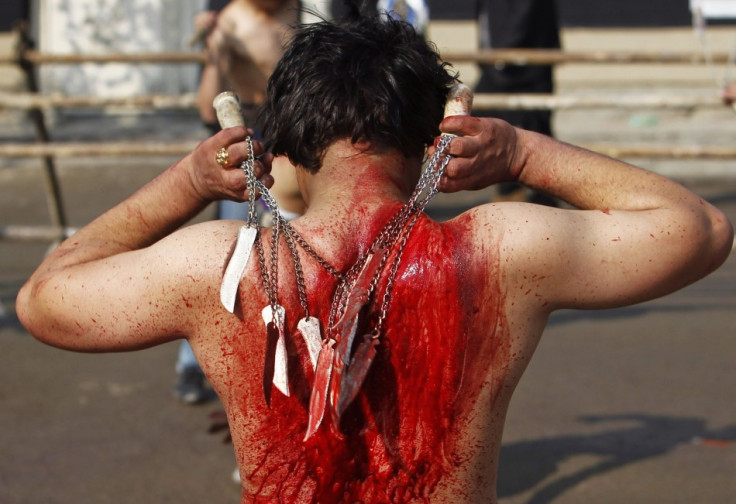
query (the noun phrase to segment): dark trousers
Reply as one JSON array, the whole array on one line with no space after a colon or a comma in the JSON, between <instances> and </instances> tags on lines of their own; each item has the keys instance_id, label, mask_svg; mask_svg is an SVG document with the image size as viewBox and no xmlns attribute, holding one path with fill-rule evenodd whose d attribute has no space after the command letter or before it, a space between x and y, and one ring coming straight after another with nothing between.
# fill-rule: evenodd
<instances>
[{"instance_id":1,"label":"dark trousers","mask_svg":"<svg viewBox=\"0 0 736 504\"><path fill-rule=\"evenodd\" d=\"M541 48L554 49L560 47L558 18L555 0L477 0L477 16L481 48L499 49L504 48ZM551 66L480 65L481 74L475 89L476 93L553 93L553 75ZM514 126L552 136L552 113L548 110L486 110L475 112L476 116L501 118ZM507 194L518 189L519 184L500 184L498 193ZM545 199L540 195L533 195L532 199Z\"/></svg>"}]
</instances>

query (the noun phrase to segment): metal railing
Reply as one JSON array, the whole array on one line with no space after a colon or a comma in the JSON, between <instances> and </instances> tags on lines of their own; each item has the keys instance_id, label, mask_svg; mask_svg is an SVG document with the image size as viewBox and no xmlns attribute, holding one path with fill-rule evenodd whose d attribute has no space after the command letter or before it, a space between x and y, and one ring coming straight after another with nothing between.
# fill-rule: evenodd
<instances>
[{"instance_id":1,"label":"metal railing","mask_svg":"<svg viewBox=\"0 0 736 504\"><path fill-rule=\"evenodd\" d=\"M204 54L200 52L173 52L130 54L46 54L36 51L25 24L16 26L17 42L15 54L0 56L0 64L15 64L24 72L27 91L23 93L0 92L0 109L17 109L27 111L35 129L37 141L33 143L6 143L0 146L0 157L38 157L43 159L46 196L51 222L51 226L0 226L0 240L57 241L68 236L74 230L68 227L58 181L55 159L61 157L183 155L193 150L196 142L51 142L43 110L66 108L137 108L149 110L193 109L196 105L194 94L172 95L151 95L120 97L68 96L60 93L40 95L35 76L37 65L64 65L120 63L188 64L205 62ZM559 110L586 108L672 109L724 108L718 96L634 94L612 96L569 96L554 94L476 94L473 110L496 110L505 109L528 110L538 109ZM694 53L600 51L579 52L533 49L497 49L466 52L448 51L441 54L445 60L455 63L530 65L592 64L615 64L702 65L706 63L702 54ZM588 145L590 149L615 157L694 159L736 159L736 148L705 146L684 147L641 145ZM729 62L729 54L713 54L709 63L721 64Z\"/></svg>"}]
</instances>

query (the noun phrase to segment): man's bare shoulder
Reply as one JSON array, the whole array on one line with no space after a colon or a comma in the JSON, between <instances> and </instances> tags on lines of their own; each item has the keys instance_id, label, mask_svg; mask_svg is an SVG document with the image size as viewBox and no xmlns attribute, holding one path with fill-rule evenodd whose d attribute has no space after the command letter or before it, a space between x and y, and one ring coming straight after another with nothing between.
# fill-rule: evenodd
<instances>
[{"instance_id":1,"label":"man's bare shoulder","mask_svg":"<svg viewBox=\"0 0 736 504\"><path fill-rule=\"evenodd\" d=\"M213 220L190 225L182 228L153 245L150 255L158 266L151 276L151 281L159 283L164 289L173 291L188 299L188 305L197 306L208 310L212 308L221 309L218 293L221 285L224 273L237 241L239 229L247 223L241 221L225 220Z\"/></svg>"},{"instance_id":2,"label":"man's bare shoulder","mask_svg":"<svg viewBox=\"0 0 736 504\"><path fill-rule=\"evenodd\" d=\"M488 203L476 206L447 221L444 225L452 229L457 229L466 233L469 238L480 242L495 241L509 234L526 232L538 222L549 209L545 207L524 203L504 202L502 203Z\"/></svg>"},{"instance_id":3,"label":"man's bare shoulder","mask_svg":"<svg viewBox=\"0 0 736 504\"><path fill-rule=\"evenodd\" d=\"M216 219L214 220L207 220L200 222L191 224L181 228L173 234L180 234L185 235L189 238L194 238L198 235L218 235L222 233L226 234L234 231L236 232L243 225L247 225L247 222L236 220L222 220Z\"/></svg>"},{"instance_id":4,"label":"man's bare shoulder","mask_svg":"<svg viewBox=\"0 0 736 504\"><path fill-rule=\"evenodd\" d=\"M477 266L479 271L491 271L503 277L506 289L513 291L522 285L526 285L528 277L540 278L545 277L552 278L559 273L565 255L565 249L573 246L568 231L574 224L576 212L527 203L515 202L502 202L478 205L444 224L455 234L461 236L469 255L469 261ZM580 225L579 231L584 234L584 226Z\"/></svg>"},{"instance_id":5,"label":"man's bare shoulder","mask_svg":"<svg viewBox=\"0 0 736 504\"><path fill-rule=\"evenodd\" d=\"M236 1L231 1L222 9L218 15L218 19L224 19L230 21L235 21L239 15L241 15L253 9L249 1L238 0Z\"/></svg>"},{"instance_id":6,"label":"man's bare shoulder","mask_svg":"<svg viewBox=\"0 0 736 504\"><path fill-rule=\"evenodd\" d=\"M241 7L236 6L237 2L230 2L227 6L220 11L217 17L217 28L225 33L232 32L237 23L239 17L242 17Z\"/></svg>"},{"instance_id":7,"label":"man's bare shoulder","mask_svg":"<svg viewBox=\"0 0 736 504\"><path fill-rule=\"evenodd\" d=\"M247 225L245 222L232 220L211 220L190 225L182 228L171 235L161 242L168 247L168 241L176 242L176 246L186 246L191 253L203 254L204 253L219 256L224 253L227 254L232 250L238 235L238 231L243 225Z\"/></svg>"},{"instance_id":8,"label":"man's bare shoulder","mask_svg":"<svg viewBox=\"0 0 736 504\"><path fill-rule=\"evenodd\" d=\"M257 32L259 24L264 16L264 13L260 10L255 8L250 2L235 1L230 3L219 13L217 23L218 27L226 36L235 37L242 37L247 34Z\"/></svg>"},{"instance_id":9,"label":"man's bare shoulder","mask_svg":"<svg viewBox=\"0 0 736 504\"><path fill-rule=\"evenodd\" d=\"M583 210L554 208L525 203L504 203L480 205L447 223L465 232L474 245L471 253L474 261L497 260L507 293L522 292L526 305L532 304L543 312L562 308L591 309L610 308L644 301L669 293L687 283L692 267L679 234L671 232L671 221L654 216L652 211L626 211L602 209Z\"/></svg>"},{"instance_id":10,"label":"man's bare shoulder","mask_svg":"<svg viewBox=\"0 0 736 504\"><path fill-rule=\"evenodd\" d=\"M212 282L216 282L220 280L227 261L235 245L239 228L245 223L238 221L214 220L185 226L151 246L149 251L145 252L145 257L157 260L165 265L160 268L160 275L167 277L187 277L201 281L206 280Z\"/></svg>"},{"instance_id":11,"label":"man's bare shoulder","mask_svg":"<svg viewBox=\"0 0 736 504\"><path fill-rule=\"evenodd\" d=\"M505 268L514 268L518 260L519 252L528 247L526 236L530 233L530 227L540 219L536 216L538 212L532 204L505 203L489 203L476 206L441 224L444 230L456 237L455 244L462 249L462 255L471 267L480 271L488 270L489 261L496 264L503 254L504 260L501 266ZM498 271L494 265L494 270Z\"/></svg>"}]
</instances>

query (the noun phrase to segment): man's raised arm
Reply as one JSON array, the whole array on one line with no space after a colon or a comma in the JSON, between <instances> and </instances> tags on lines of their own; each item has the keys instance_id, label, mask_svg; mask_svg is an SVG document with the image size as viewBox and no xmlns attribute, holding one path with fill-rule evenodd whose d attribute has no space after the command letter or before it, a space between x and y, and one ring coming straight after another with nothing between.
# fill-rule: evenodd
<instances>
[{"instance_id":1,"label":"man's raised arm","mask_svg":"<svg viewBox=\"0 0 736 504\"><path fill-rule=\"evenodd\" d=\"M667 294L706 275L718 267L730 253L733 239L732 226L722 212L682 186L663 177L619 161L559 142L546 136L514 128L500 120L462 117L451 117L442 122L441 130L462 135L453 140L450 151L455 157L448 167L440 189L448 192L465 189L477 189L499 182L514 180L557 197L581 210L565 210L525 204L491 205L480 210L478 215L490 224L501 223L506 232L502 239L509 267L507 281L513 284L536 274L541 280L532 286L534 298L546 310L561 308L603 308L635 303Z\"/></svg>"},{"instance_id":2,"label":"man's raised arm","mask_svg":"<svg viewBox=\"0 0 736 504\"><path fill-rule=\"evenodd\" d=\"M94 220L65 241L47 257L20 291L16 301L16 309L21 322L35 336L51 344L84 350L105 350L143 345L148 343L126 339L150 315L141 298L154 303L177 279L167 278L167 268L174 270L192 248L183 248L183 240L162 240L200 212L212 201L225 198L242 201L247 199L245 176L238 166L247 156L244 138L249 132L246 128L238 127L225 130L201 143L196 149L125 200ZM257 175L265 177L270 185L270 156L255 164ZM227 147L231 164L224 170L215 160L215 152L222 147ZM148 319L148 330L151 337L162 331L164 324L158 328ZM254 142L255 155L263 153L261 143ZM145 331L139 330L141 338L145 338ZM159 298L160 304L165 305L167 300Z\"/></svg>"}]
</instances>

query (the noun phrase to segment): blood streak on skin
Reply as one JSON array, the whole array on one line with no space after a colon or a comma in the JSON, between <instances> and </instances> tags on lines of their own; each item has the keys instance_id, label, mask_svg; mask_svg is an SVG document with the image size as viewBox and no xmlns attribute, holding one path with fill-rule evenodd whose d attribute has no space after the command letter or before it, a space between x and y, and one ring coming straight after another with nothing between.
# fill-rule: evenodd
<instances>
[{"instance_id":1,"label":"blood streak on skin","mask_svg":"<svg viewBox=\"0 0 736 504\"><path fill-rule=\"evenodd\" d=\"M146 220L142 213L141 209L134 207L127 207L127 218L130 220L136 219L138 222L146 227L149 227L149 223Z\"/></svg>"},{"instance_id":2,"label":"blood streak on skin","mask_svg":"<svg viewBox=\"0 0 736 504\"><path fill-rule=\"evenodd\" d=\"M270 410L265 406L260 383L265 343L238 344L238 335L231 341L234 356L229 373L232 378L229 415L244 480L243 502L385 502L432 501L432 493L449 471L462 471L464 462L473 459L472 447L459 443L464 421L488 378L486 369L497 361L510 358L488 328L505 326L500 308L498 287L487 288L488 272L466 263L474 254L461 226L440 225L422 216L408 241L395 284L387 323L375 359L356 401L348 408L339 427L332 424L329 414L314 436L304 443L310 390L314 377L306 348L296 333L297 315L287 318L291 398L274 391ZM335 282L325 271L310 267L306 273L310 305L325 326ZM285 306L299 306L294 292L285 295ZM372 237L393 213L377 220ZM377 293L381 299L386 283L385 271ZM263 335L263 328L248 327L243 330Z\"/></svg>"}]
</instances>

